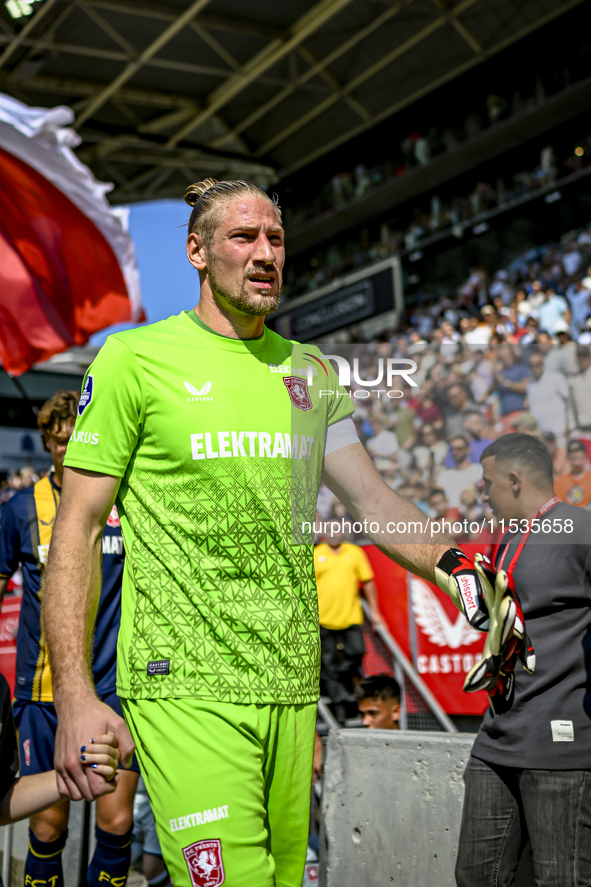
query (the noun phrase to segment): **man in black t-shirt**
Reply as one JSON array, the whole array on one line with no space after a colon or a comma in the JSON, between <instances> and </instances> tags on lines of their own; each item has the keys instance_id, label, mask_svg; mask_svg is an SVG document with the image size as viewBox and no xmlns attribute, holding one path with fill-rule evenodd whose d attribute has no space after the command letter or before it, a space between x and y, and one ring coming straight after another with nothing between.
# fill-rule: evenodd
<instances>
[{"instance_id":1,"label":"man in black t-shirt","mask_svg":"<svg viewBox=\"0 0 591 887\"><path fill-rule=\"evenodd\" d=\"M544 444L532 436L517 433L499 438L482 452L484 484L483 501L488 503L505 532L494 562L495 569L506 571L521 602L529 635L536 653L536 669L532 675L518 667L515 672L515 699L510 711L497 716L488 708L464 776L466 788L456 871L457 887L511 886L522 850L530 839L537 887L577 887L591 884L591 514L561 501L554 495L552 461Z\"/></svg>"}]
</instances>

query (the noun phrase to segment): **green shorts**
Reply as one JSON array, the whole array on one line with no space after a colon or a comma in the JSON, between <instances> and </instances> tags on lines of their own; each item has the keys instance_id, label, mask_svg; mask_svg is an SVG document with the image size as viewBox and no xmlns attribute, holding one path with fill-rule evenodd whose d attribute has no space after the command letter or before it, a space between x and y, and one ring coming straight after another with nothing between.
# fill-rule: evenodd
<instances>
[{"instance_id":1,"label":"green shorts","mask_svg":"<svg viewBox=\"0 0 591 887\"><path fill-rule=\"evenodd\" d=\"M245 705L209 702L188 698L121 700L125 719L136 744L137 755L153 809L163 856L175 887L215 887L224 883L230 887L302 887L308 835L316 705Z\"/></svg>"}]
</instances>

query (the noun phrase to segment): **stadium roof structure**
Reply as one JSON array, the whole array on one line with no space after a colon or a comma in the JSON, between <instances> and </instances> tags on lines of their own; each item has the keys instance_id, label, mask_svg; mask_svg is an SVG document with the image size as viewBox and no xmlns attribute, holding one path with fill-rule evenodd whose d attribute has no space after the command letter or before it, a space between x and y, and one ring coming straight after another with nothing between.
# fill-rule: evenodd
<instances>
[{"instance_id":1,"label":"stadium roof structure","mask_svg":"<svg viewBox=\"0 0 591 887\"><path fill-rule=\"evenodd\" d=\"M303 0L258 0L252 5L234 0L4 0L0 5L0 90L31 105L68 104L76 113L75 127L83 141L77 153L98 178L116 183L109 199L115 203L180 196L187 184L213 174L216 178L248 178L264 187L301 168L577 5L581 0Z\"/></svg>"}]
</instances>

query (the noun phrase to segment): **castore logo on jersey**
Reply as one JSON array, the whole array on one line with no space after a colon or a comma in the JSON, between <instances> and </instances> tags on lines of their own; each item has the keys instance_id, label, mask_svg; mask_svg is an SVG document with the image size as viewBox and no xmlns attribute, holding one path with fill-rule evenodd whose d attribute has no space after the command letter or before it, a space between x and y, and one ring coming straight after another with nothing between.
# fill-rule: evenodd
<instances>
[{"instance_id":1,"label":"castore logo on jersey","mask_svg":"<svg viewBox=\"0 0 591 887\"><path fill-rule=\"evenodd\" d=\"M212 382L210 381L206 382L201 389L195 388L192 384L185 381L183 383L186 390L191 396L187 398L187 402L198 401L213 401L212 397L207 396L211 390L212 386Z\"/></svg>"}]
</instances>

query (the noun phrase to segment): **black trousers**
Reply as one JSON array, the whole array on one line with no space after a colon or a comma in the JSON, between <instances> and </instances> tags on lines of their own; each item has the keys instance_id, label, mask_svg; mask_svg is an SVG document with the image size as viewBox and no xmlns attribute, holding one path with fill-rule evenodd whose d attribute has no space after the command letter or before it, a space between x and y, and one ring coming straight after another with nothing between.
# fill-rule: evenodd
<instances>
[{"instance_id":1,"label":"black trousers","mask_svg":"<svg viewBox=\"0 0 591 887\"><path fill-rule=\"evenodd\" d=\"M329 697L332 703L331 707L336 718L342 723L346 717L354 717L358 711L354 693L353 679L359 672L365 651L365 647L361 625L352 625L344 629L336 630L320 627L321 651L321 663L320 682L321 694Z\"/></svg>"},{"instance_id":2,"label":"black trousers","mask_svg":"<svg viewBox=\"0 0 591 887\"><path fill-rule=\"evenodd\" d=\"M456 869L457 887L512 887L520 856L529 838L531 844L536 887L589 887L591 883L591 770L560 771L519 769L489 764L471 756L464 775L465 795Z\"/></svg>"}]
</instances>

